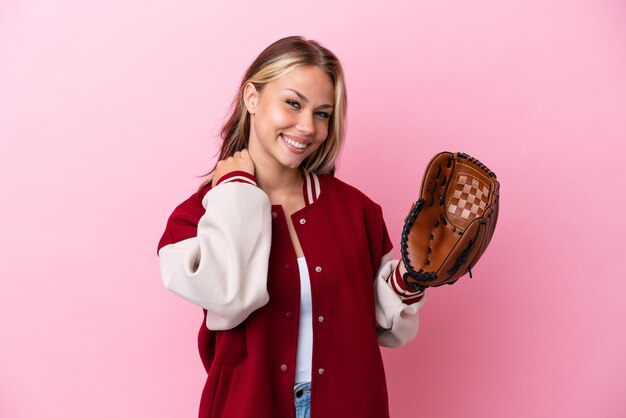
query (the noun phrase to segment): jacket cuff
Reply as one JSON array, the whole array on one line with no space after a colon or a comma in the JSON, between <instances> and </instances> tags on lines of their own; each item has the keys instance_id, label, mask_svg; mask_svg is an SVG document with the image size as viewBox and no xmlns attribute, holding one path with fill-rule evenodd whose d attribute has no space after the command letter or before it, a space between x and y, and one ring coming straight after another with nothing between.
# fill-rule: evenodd
<instances>
[{"instance_id":1,"label":"jacket cuff","mask_svg":"<svg viewBox=\"0 0 626 418\"><path fill-rule=\"evenodd\" d=\"M256 186L257 184L256 180L256 176L247 172L241 170L237 170L228 173L224 175L219 179L215 185L216 186L223 183L230 182L239 182L248 183Z\"/></svg>"},{"instance_id":2,"label":"jacket cuff","mask_svg":"<svg viewBox=\"0 0 626 418\"><path fill-rule=\"evenodd\" d=\"M403 303L407 304L407 305L418 302L424 295L424 291L415 291L408 287L404 281L400 272L400 266L403 260L400 260L393 272L389 277L388 281L395 293L399 296Z\"/></svg>"}]
</instances>

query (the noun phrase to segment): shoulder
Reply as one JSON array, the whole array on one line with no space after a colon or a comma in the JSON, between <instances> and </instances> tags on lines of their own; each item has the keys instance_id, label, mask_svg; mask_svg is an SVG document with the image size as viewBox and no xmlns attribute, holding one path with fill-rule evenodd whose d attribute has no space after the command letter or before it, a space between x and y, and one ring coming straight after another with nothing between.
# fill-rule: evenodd
<instances>
[{"instance_id":1,"label":"shoulder","mask_svg":"<svg viewBox=\"0 0 626 418\"><path fill-rule=\"evenodd\" d=\"M345 213L358 214L361 216L351 216L351 220L362 222L366 234L372 260L372 269L377 268L382 256L392 250L393 246L387 230L381 205L376 202L356 187L344 181L330 175L320 176L320 181L322 184L322 195L324 192L324 186L329 193L330 197L329 199L334 201L337 208Z\"/></svg>"},{"instance_id":2,"label":"shoulder","mask_svg":"<svg viewBox=\"0 0 626 418\"><path fill-rule=\"evenodd\" d=\"M356 187L336 177L329 175L320 175L319 177L322 185L322 193L328 191L330 195L339 197L344 201L364 208L375 209L380 208L380 205L363 192Z\"/></svg>"},{"instance_id":3,"label":"shoulder","mask_svg":"<svg viewBox=\"0 0 626 418\"><path fill-rule=\"evenodd\" d=\"M210 184L208 184L198 191L197 191L179 204L174 210L170 216L170 220L184 221L187 222L197 224L204 212L204 208L202 204L202 200L206 194L211 188Z\"/></svg>"},{"instance_id":4,"label":"shoulder","mask_svg":"<svg viewBox=\"0 0 626 418\"><path fill-rule=\"evenodd\" d=\"M193 237L197 235L197 227L200 219L205 211L202 203L202 199L210 189L212 185L208 184L198 191L195 192L176 206L168 218L166 226L158 245L157 252L164 246L184 240Z\"/></svg>"}]
</instances>

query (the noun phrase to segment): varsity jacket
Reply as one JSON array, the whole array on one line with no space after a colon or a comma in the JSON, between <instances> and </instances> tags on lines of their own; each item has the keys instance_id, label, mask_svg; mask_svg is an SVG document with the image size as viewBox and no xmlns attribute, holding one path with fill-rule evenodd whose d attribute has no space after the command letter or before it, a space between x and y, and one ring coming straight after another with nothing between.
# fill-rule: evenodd
<instances>
[{"instance_id":1,"label":"varsity jacket","mask_svg":"<svg viewBox=\"0 0 626 418\"><path fill-rule=\"evenodd\" d=\"M157 249L163 283L167 289L203 309L203 317L198 336L198 348L207 376L199 407L199 418L293 418L295 414L293 395L299 320L300 284L297 259L282 206L272 205L267 195L256 184L256 177L240 170L224 175L215 186L207 185L176 207L169 218ZM357 189L330 175L318 175L301 170L305 207L290 215L309 268L313 321L311 418L388 418L388 396L380 346L398 347L413 339L418 331L418 312L425 300L423 292L411 292L401 280L398 270L399 260L392 258L392 246L383 217L382 208Z\"/></svg>"}]
</instances>

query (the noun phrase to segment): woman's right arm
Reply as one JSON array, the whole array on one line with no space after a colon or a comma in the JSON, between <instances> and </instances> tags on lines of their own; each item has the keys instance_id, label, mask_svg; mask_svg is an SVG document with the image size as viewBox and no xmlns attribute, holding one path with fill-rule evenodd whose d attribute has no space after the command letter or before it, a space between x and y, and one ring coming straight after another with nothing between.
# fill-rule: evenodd
<instances>
[{"instance_id":1,"label":"woman's right arm","mask_svg":"<svg viewBox=\"0 0 626 418\"><path fill-rule=\"evenodd\" d=\"M221 177L202 199L202 208L195 208L196 212L204 210L197 223L196 235L192 235L194 228L193 210L179 206L169 218L166 230L159 244L158 253L162 279L166 288L190 302L207 310L206 327L213 330L223 330L233 328L242 322L252 312L268 302L267 281L268 266L271 243L271 203L266 193L257 186L254 175L241 171L233 171Z\"/></svg>"}]
</instances>

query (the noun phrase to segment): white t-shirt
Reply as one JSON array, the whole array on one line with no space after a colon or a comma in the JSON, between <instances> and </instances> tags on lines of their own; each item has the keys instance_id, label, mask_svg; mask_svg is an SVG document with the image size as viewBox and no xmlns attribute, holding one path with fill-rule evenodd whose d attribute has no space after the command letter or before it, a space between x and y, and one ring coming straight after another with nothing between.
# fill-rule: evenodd
<instances>
[{"instance_id":1,"label":"white t-shirt","mask_svg":"<svg viewBox=\"0 0 626 418\"><path fill-rule=\"evenodd\" d=\"M297 347L296 372L295 379L295 383L306 382L311 382L312 350L312 316L310 280L305 257L298 257L298 261L300 276L300 285L301 293L300 306L299 329Z\"/></svg>"}]
</instances>

